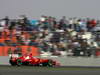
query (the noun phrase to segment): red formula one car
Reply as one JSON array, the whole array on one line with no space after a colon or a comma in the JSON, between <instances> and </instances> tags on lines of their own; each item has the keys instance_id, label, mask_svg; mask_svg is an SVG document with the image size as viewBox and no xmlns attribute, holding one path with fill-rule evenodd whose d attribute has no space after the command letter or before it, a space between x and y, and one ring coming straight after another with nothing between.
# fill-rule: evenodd
<instances>
[{"instance_id":1,"label":"red formula one car","mask_svg":"<svg viewBox=\"0 0 100 75\"><path fill-rule=\"evenodd\" d=\"M60 62L59 64L58 62L51 59L44 59L40 58L32 57L32 54L28 55L24 55L20 57L13 57L12 55L9 61L9 63L13 66L17 65L18 66L25 65L38 66L47 66L51 67L56 66L60 66Z\"/></svg>"}]
</instances>

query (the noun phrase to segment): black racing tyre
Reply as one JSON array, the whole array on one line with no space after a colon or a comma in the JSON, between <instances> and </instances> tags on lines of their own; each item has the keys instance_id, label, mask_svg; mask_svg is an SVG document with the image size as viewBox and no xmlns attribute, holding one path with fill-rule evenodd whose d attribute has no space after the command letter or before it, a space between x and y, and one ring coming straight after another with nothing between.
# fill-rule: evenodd
<instances>
[{"instance_id":1,"label":"black racing tyre","mask_svg":"<svg viewBox=\"0 0 100 75\"><path fill-rule=\"evenodd\" d=\"M17 66L21 66L22 65L22 61L23 60L19 59L17 61Z\"/></svg>"},{"instance_id":2,"label":"black racing tyre","mask_svg":"<svg viewBox=\"0 0 100 75\"><path fill-rule=\"evenodd\" d=\"M9 60L9 62L11 65L12 66L16 66L16 63L11 60Z\"/></svg>"},{"instance_id":3,"label":"black racing tyre","mask_svg":"<svg viewBox=\"0 0 100 75\"><path fill-rule=\"evenodd\" d=\"M48 64L46 61L46 63L42 63L41 66L45 67L49 65Z\"/></svg>"},{"instance_id":4,"label":"black racing tyre","mask_svg":"<svg viewBox=\"0 0 100 75\"><path fill-rule=\"evenodd\" d=\"M26 65L30 66L34 66L29 62L27 60L26 64L27 63Z\"/></svg>"},{"instance_id":5,"label":"black racing tyre","mask_svg":"<svg viewBox=\"0 0 100 75\"><path fill-rule=\"evenodd\" d=\"M49 60L47 66L52 67L53 67L53 64L52 60Z\"/></svg>"},{"instance_id":6,"label":"black racing tyre","mask_svg":"<svg viewBox=\"0 0 100 75\"><path fill-rule=\"evenodd\" d=\"M48 67L53 67L53 61L52 60L48 60L48 62L40 63L39 66Z\"/></svg>"}]
</instances>

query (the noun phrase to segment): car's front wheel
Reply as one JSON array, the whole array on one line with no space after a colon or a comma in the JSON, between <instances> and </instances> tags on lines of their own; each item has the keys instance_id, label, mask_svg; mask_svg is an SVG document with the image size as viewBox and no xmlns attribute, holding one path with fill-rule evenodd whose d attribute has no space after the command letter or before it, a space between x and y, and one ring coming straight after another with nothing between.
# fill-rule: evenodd
<instances>
[{"instance_id":1,"label":"car's front wheel","mask_svg":"<svg viewBox=\"0 0 100 75\"><path fill-rule=\"evenodd\" d=\"M52 67L53 67L53 64L52 60L49 60L47 66Z\"/></svg>"},{"instance_id":2,"label":"car's front wheel","mask_svg":"<svg viewBox=\"0 0 100 75\"><path fill-rule=\"evenodd\" d=\"M17 66L21 66L22 65L22 61L23 60L19 59L17 61Z\"/></svg>"}]
</instances>

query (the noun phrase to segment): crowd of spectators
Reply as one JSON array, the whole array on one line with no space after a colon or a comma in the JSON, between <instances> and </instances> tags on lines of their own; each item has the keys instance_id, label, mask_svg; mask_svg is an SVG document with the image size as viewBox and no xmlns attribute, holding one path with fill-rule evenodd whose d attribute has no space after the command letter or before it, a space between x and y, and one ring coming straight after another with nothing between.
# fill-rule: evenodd
<instances>
[{"instance_id":1,"label":"crowd of spectators","mask_svg":"<svg viewBox=\"0 0 100 75\"><path fill-rule=\"evenodd\" d=\"M10 46L25 45L33 46L38 47L41 54L50 55L55 55L62 56L60 55L75 56L86 56L90 57L91 56L95 56L99 55L100 49L100 20L93 19L89 18L75 18L77 17L71 18L66 18L66 16L64 16L60 19L56 19L55 17L50 16L46 16L42 15L39 20L31 20L27 17L25 15L21 15L19 19L11 19L7 16L4 18L0 20L0 46L4 46L6 45Z\"/></svg>"}]
</instances>

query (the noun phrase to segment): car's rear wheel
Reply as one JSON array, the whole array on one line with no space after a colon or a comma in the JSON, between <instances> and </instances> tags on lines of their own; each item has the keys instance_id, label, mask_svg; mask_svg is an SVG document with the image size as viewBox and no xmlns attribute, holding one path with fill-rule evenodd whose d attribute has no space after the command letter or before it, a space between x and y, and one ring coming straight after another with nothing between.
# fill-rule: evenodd
<instances>
[{"instance_id":1,"label":"car's rear wheel","mask_svg":"<svg viewBox=\"0 0 100 75\"><path fill-rule=\"evenodd\" d=\"M9 60L9 62L12 66L16 66L16 63L11 60Z\"/></svg>"},{"instance_id":2,"label":"car's rear wheel","mask_svg":"<svg viewBox=\"0 0 100 75\"><path fill-rule=\"evenodd\" d=\"M52 60L48 60L48 62L46 62L42 63L42 66L49 67L53 67L53 63Z\"/></svg>"},{"instance_id":3,"label":"car's rear wheel","mask_svg":"<svg viewBox=\"0 0 100 75\"><path fill-rule=\"evenodd\" d=\"M34 66L31 64L32 63L27 61L27 65L30 66Z\"/></svg>"}]
</instances>

